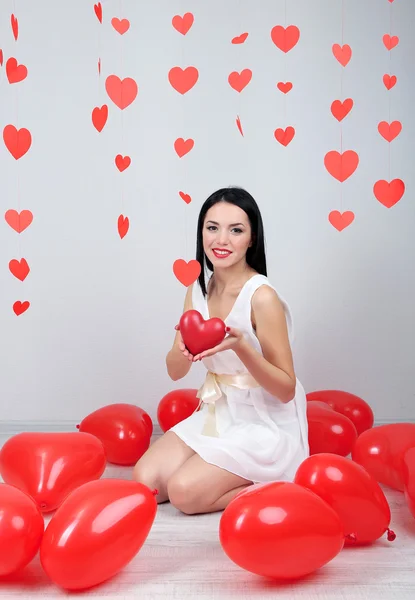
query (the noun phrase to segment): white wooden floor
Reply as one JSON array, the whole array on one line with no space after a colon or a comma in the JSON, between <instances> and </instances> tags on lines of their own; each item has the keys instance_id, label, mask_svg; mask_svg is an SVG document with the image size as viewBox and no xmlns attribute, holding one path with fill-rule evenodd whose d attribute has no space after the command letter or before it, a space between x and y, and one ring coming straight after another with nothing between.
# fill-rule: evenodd
<instances>
[{"instance_id":1,"label":"white wooden floor","mask_svg":"<svg viewBox=\"0 0 415 600\"><path fill-rule=\"evenodd\" d=\"M223 552L218 537L218 528L220 513L196 516L185 516L168 504L160 505L155 522L147 540L139 554L121 573L111 580L94 589L77 595L99 598L182 600L215 600L235 598L239 600L273 598L294 600L298 598L332 600L413 600L415 596L415 521L406 506L403 494L385 489L394 516L390 527L398 534L395 542L388 542L385 537L369 548L345 548L331 563L303 580L288 584L277 584L244 571L232 563ZM59 598L69 595L48 580L37 558L24 570L24 579L9 577L0 581L0 598ZM109 466L103 477L131 478L132 469ZM0 436L0 447L7 437Z\"/></svg>"}]
</instances>

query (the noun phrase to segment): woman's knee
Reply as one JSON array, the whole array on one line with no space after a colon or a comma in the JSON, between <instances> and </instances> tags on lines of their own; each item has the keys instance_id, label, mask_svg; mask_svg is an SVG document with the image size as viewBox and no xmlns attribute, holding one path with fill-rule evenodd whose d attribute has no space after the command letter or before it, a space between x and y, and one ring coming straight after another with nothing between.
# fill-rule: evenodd
<instances>
[{"instance_id":1,"label":"woman's knee","mask_svg":"<svg viewBox=\"0 0 415 600\"><path fill-rule=\"evenodd\" d=\"M200 496L196 491L190 480L185 476L177 472L167 481L167 491L170 502L177 509L186 514L197 514L201 509Z\"/></svg>"}]
</instances>

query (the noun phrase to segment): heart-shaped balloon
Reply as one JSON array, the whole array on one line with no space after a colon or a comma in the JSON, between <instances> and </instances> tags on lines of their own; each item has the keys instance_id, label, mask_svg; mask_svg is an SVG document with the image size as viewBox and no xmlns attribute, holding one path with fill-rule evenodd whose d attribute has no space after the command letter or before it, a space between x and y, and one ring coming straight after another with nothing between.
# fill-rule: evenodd
<instances>
[{"instance_id":1,"label":"heart-shaped balloon","mask_svg":"<svg viewBox=\"0 0 415 600\"><path fill-rule=\"evenodd\" d=\"M327 403L334 410L349 418L355 425L358 435L364 431L372 427L374 422L374 415L372 410L368 403L361 398L351 393L339 390L319 390L307 394L307 400L312 401L319 401Z\"/></svg>"},{"instance_id":2,"label":"heart-shaped balloon","mask_svg":"<svg viewBox=\"0 0 415 600\"><path fill-rule=\"evenodd\" d=\"M357 438L357 432L355 426L349 418L334 410L330 406L324 402L318 401L307 401L308 436L310 449L310 455L327 452L337 454L342 456L346 456L350 453Z\"/></svg>"},{"instance_id":3,"label":"heart-shaped balloon","mask_svg":"<svg viewBox=\"0 0 415 600\"><path fill-rule=\"evenodd\" d=\"M121 403L104 406L86 416L78 426L79 431L89 433L99 438L104 446L107 460L112 463L122 465L135 465L149 447L153 426L150 416L141 408L132 404Z\"/></svg>"},{"instance_id":4,"label":"heart-shaped balloon","mask_svg":"<svg viewBox=\"0 0 415 600\"><path fill-rule=\"evenodd\" d=\"M182 338L186 347L192 355L196 355L204 351L212 348L221 343L225 337L226 333L226 327L224 321L219 318L212 318L205 321L201 314L195 310L188 310L182 314L179 325Z\"/></svg>"},{"instance_id":5,"label":"heart-shaped balloon","mask_svg":"<svg viewBox=\"0 0 415 600\"><path fill-rule=\"evenodd\" d=\"M222 515L219 530L220 542L227 556L240 567L256 574L277 579L291 579L304 576L320 568L334 558L344 546L344 535L341 520L335 511L318 496L306 488L290 482L273 482L247 491L233 499L228 505Z\"/></svg>"},{"instance_id":6,"label":"heart-shaped balloon","mask_svg":"<svg viewBox=\"0 0 415 600\"><path fill-rule=\"evenodd\" d=\"M391 511L385 495L376 480L362 467L350 459L330 453L321 453L309 457L303 461L296 473L294 482L309 489L323 499L334 509L341 519L346 537L346 544L365 544L375 541L388 531L389 539L394 539L392 533L388 529L391 518Z\"/></svg>"},{"instance_id":7,"label":"heart-shaped balloon","mask_svg":"<svg viewBox=\"0 0 415 600\"><path fill-rule=\"evenodd\" d=\"M134 481L111 479L103 479L82 485L70 494L55 513L47 526L40 549L40 558L43 569L53 582L65 589L72 590L86 589L101 583L116 574L130 562L142 547L153 524L157 509L157 505L154 495L147 486Z\"/></svg>"},{"instance_id":8,"label":"heart-shaped balloon","mask_svg":"<svg viewBox=\"0 0 415 600\"><path fill-rule=\"evenodd\" d=\"M409 508L414 518L415 518L415 446L406 452L404 456L404 488L406 500Z\"/></svg>"},{"instance_id":9,"label":"heart-shaped balloon","mask_svg":"<svg viewBox=\"0 0 415 600\"><path fill-rule=\"evenodd\" d=\"M200 401L196 396L198 389L177 389L168 393L160 400L157 411L157 418L162 431L165 432L178 423L192 415L199 407Z\"/></svg>"},{"instance_id":10,"label":"heart-shaped balloon","mask_svg":"<svg viewBox=\"0 0 415 600\"><path fill-rule=\"evenodd\" d=\"M352 453L353 460L362 465L377 481L400 491L404 491L404 467L403 460L406 453L410 448L415 447L415 423L393 423L374 427L362 433L358 438L354 446Z\"/></svg>"},{"instance_id":11,"label":"heart-shaped balloon","mask_svg":"<svg viewBox=\"0 0 415 600\"><path fill-rule=\"evenodd\" d=\"M39 549L44 531L44 519L38 507L32 498L17 488L0 482L0 576L12 574L27 565L34 557Z\"/></svg>"},{"instance_id":12,"label":"heart-shaped balloon","mask_svg":"<svg viewBox=\"0 0 415 600\"><path fill-rule=\"evenodd\" d=\"M87 433L58 433L26 432L12 436L2 447L0 453L0 474L5 482L22 490L31 496L39 506L42 512L49 512L55 510L72 490L89 481L100 478L106 468L106 458L103 445L98 438Z\"/></svg>"}]
</instances>

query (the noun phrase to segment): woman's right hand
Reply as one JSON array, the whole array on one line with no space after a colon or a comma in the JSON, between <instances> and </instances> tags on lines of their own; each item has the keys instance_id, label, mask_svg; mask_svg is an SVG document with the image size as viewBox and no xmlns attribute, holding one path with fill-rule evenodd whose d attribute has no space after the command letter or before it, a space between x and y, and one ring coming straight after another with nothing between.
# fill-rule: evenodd
<instances>
[{"instance_id":1,"label":"woman's right hand","mask_svg":"<svg viewBox=\"0 0 415 600\"><path fill-rule=\"evenodd\" d=\"M191 362L193 362L193 356L188 350L186 347L180 333L179 342L179 348L183 355L185 357ZM176 325L175 328L176 331L180 332L180 328L179 325Z\"/></svg>"}]
</instances>

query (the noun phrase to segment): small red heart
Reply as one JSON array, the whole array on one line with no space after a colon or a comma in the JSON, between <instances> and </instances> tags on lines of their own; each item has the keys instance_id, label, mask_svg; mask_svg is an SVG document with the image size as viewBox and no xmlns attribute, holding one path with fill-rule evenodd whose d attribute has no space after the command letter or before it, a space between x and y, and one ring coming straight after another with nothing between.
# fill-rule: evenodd
<instances>
[{"instance_id":1,"label":"small red heart","mask_svg":"<svg viewBox=\"0 0 415 600\"><path fill-rule=\"evenodd\" d=\"M343 182L353 174L359 163L359 158L356 152L350 150L342 153L335 151L331 151L326 154L324 160L325 167L330 174L341 182Z\"/></svg>"},{"instance_id":2,"label":"small red heart","mask_svg":"<svg viewBox=\"0 0 415 600\"><path fill-rule=\"evenodd\" d=\"M187 263L184 259L179 259L174 262L173 267L173 271L176 277L183 285L187 287L196 281L199 276L201 271L201 267L200 263L196 260L192 260Z\"/></svg>"},{"instance_id":3,"label":"small red heart","mask_svg":"<svg viewBox=\"0 0 415 600\"><path fill-rule=\"evenodd\" d=\"M196 355L206 350L213 348L222 342L226 334L226 327L224 322L218 318L209 319L205 321L200 313L195 310L190 310L183 313L179 324L181 336L186 347L192 355Z\"/></svg>"},{"instance_id":4,"label":"small red heart","mask_svg":"<svg viewBox=\"0 0 415 600\"><path fill-rule=\"evenodd\" d=\"M276 129L274 133L275 139L284 146L286 146L291 142L294 137L295 133L295 129L292 127L287 127L285 130L281 128Z\"/></svg>"},{"instance_id":5,"label":"small red heart","mask_svg":"<svg viewBox=\"0 0 415 600\"><path fill-rule=\"evenodd\" d=\"M92 112L92 121L94 126L98 132L101 132L105 125L107 121L108 115L108 106L105 104L100 107L95 107Z\"/></svg>"},{"instance_id":6,"label":"small red heart","mask_svg":"<svg viewBox=\"0 0 415 600\"><path fill-rule=\"evenodd\" d=\"M291 82L279 82L277 85L277 87L282 93L287 94L292 89L293 85Z\"/></svg>"},{"instance_id":7,"label":"small red heart","mask_svg":"<svg viewBox=\"0 0 415 600\"><path fill-rule=\"evenodd\" d=\"M11 24L14 37L17 42L18 36L18 19L12 13L11 18Z\"/></svg>"},{"instance_id":8,"label":"small red heart","mask_svg":"<svg viewBox=\"0 0 415 600\"><path fill-rule=\"evenodd\" d=\"M191 196L187 194L182 191L180 191L179 194L182 199L188 204L191 202Z\"/></svg>"},{"instance_id":9,"label":"small red heart","mask_svg":"<svg viewBox=\"0 0 415 600\"><path fill-rule=\"evenodd\" d=\"M31 224L33 219L33 215L31 211L27 210L22 210L19 214L15 209L11 209L5 212L5 219L9 226L13 229L19 234L27 228Z\"/></svg>"},{"instance_id":10,"label":"small red heart","mask_svg":"<svg viewBox=\"0 0 415 600\"><path fill-rule=\"evenodd\" d=\"M333 54L340 64L345 67L351 59L352 53L351 47L347 44L341 46L338 44L334 44L332 47Z\"/></svg>"},{"instance_id":11,"label":"small red heart","mask_svg":"<svg viewBox=\"0 0 415 600\"><path fill-rule=\"evenodd\" d=\"M121 240L126 235L129 229L129 218L122 215L120 215L118 219L118 230Z\"/></svg>"},{"instance_id":12,"label":"small red heart","mask_svg":"<svg viewBox=\"0 0 415 600\"><path fill-rule=\"evenodd\" d=\"M198 80L199 74L197 68L190 66L183 70L183 69L177 66L172 68L169 72L168 77L170 83L174 89L183 95L187 92L194 87Z\"/></svg>"},{"instance_id":13,"label":"small red heart","mask_svg":"<svg viewBox=\"0 0 415 600\"><path fill-rule=\"evenodd\" d=\"M246 32L242 34L233 38L231 42L233 44L240 44L244 43L248 36L248 33Z\"/></svg>"},{"instance_id":14,"label":"small red heart","mask_svg":"<svg viewBox=\"0 0 415 600\"><path fill-rule=\"evenodd\" d=\"M172 24L175 29L181 34L186 35L192 26L194 21L194 17L192 13L188 12L181 17L180 15L175 15L172 20Z\"/></svg>"},{"instance_id":15,"label":"small red heart","mask_svg":"<svg viewBox=\"0 0 415 600\"><path fill-rule=\"evenodd\" d=\"M240 73L236 71L232 72L228 77L228 81L231 87L239 93L248 85L251 80L252 76L252 71L249 69L243 69Z\"/></svg>"},{"instance_id":16,"label":"small red heart","mask_svg":"<svg viewBox=\"0 0 415 600\"><path fill-rule=\"evenodd\" d=\"M26 259L23 258L19 261L16 259L14 259L9 262L9 269L12 274L17 278L22 281L26 278L30 271L30 269Z\"/></svg>"},{"instance_id":17,"label":"small red heart","mask_svg":"<svg viewBox=\"0 0 415 600\"><path fill-rule=\"evenodd\" d=\"M386 88L389 90L393 88L397 82L397 77L394 75L390 76L389 74L385 74L383 77L383 81Z\"/></svg>"},{"instance_id":18,"label":"small red heart","mask_svg":"<svg viewBox=\"0 0 415 600\"><path fill-rule=\"evenodd\" d=\"M384 180L380 180L375 183L373 190L374 194L378 201L386 207L390 208L400 201L405 191L405 185L403 181L399 179L395 179L390 182Z\"/></svg>"},{"instance_id":19,"label":"small red heart","mask_svg":"<svg viewBox=\"0 0 415 600\"><path fill-rule=\"evenodd\" d=\"M353 106L353 101L350 97L342 102L340 100L336 100L332 103L331 108L332 115L340 122L347 116L351 110Z\"/></svg>"},{"instance_id":20,"label":"small red heart","mask_svg":"<svg viewBox=\"0 0 415 600\"><path fill-rule=\"evenodd\" d=\"M16 58L11 57L7 60L6 65L6 73L9 83L11 84L23 81L27 76L27 70L26 66L22 64L18 65Z\"/></svg>"},{"instance_id":21,"label":"small red heart","mask_svg":"<svg viewBox=\"0 0 415 600\"><path fill-rule=\"evenodd\" d=\"M131 158L129 156L125 156L123 157L122 155L118 154L115 159L115 163L120 172L124 171L126 169L130 166L131 162Z\"/></svg>"},{"instance_id":22,"label":"small red heart","mask_svg":"<svg viewBox=\"0 0 415 600\"><path fill-rule=\"evenodd\" d=\"M239 115L238 117L237 115L236 122L238 129L239 130L241 135L244 136L244 135L240 119Z\"/></svg>"},{"instance_id":23,"label":"small red heart","mask_svg":"<svg viewBox=\"0 0 415 600\"><path fill-rule=\"evenodd\" d=\"M94 10L97 17L100 22L102 23L102 7L101 2L96 3L98 4L94 4Z\"/></svg>"},{"instance_id":24,"label":"small red heart","mask_svg":"<svg viewBox=\"0 0 415 600\"><path fill-rule=\"evenodd\" d=\"M20 159L24 154L26 154L30 147L32 142L32 138L30 132L25 128L21 128L18 131L14 125L8 124L10 125L6 125L3 131L3 138L6 146L9 151L16 160Z\"/></svg>"},{"instance_id":25,"label":"small red heart","mask_svg":"<svg viewBox=\"0 0 415 600\"><path fill-rule=\"evenodd\" d=\"M399 37L397 36L392 36L392 38L389 34L385 34L383 37L383 42L387 50L391 50L398 45L399 41Z\"/></svg>"},{"instance_id":26,"label":"small red heart","mask_svg":"<svg viewBox=\"0 0 415 600\"><path fill-rule=\"evenodd\" d=\"M385 121L381 121L378 126L378 130L380 134L386 141L390 142L394 140L400 133L402 129L402 124L398 121L394 121L390 124Z\"/></svg>"},{"instance_id":27,"label":"small red heart","mask_svg":"<svg viewBox=\"0 0 415 600\"><path fill-rule=\"evenodd\" d=\"M271 38L275 45L282 51L286 53L292 49L297 44L299 40L300 34L298 27L292 25L285 28L277 24L271 31Z\"/></svg>"},{"instance_id":28,"label":"small red heart","mask_svg":"<svg viewBox=\"0 0 415 600\"><path fill-rule=\"evenodd\" d=\"M124 78L122 81L117 75L109 75L106 80L105 85L107 93L111 100L122 110L129 106L136 98L138 91L137 83L131 78Z\"/></svg>"},{"instance_id":29,"label":"small red heart","mask_svg":"<svg viewBox=\"0 0 415 600\"><path fill-rule=\"evenodd\" d=\"M99 57L98 62L98 72L100 76L101 73L101 60Z\"/></svg>"},{"instance_id":30,"label":"small red heart","mask_svg":"<svg viewBox=\"0 0 415 600\"><path fill-rule=\"evenodd\" d=\"M16 301L13 305L13 310L17 316L18 316L24 313L29 307L31 302L27 301L22 302L20 301Z\"/></svg>"},{"instance_id":31,"label":"small red heart","mask_svg":"<svg viewBox=\"0 0 415 600\"><path fill-rule=\"evenodd\" d=\"M111 23L113 27L118 33L122 35L128 31L130 27L130 23L128 19L125 19L125 18L121 20L115 17L111 20Z\"/></svg>"},{"instance_id":32,"label":"small red heart","mask_svg":"<svg viewBox=\"0 0 415 600\"><path fill-rule=\"evenodd\" d=\"M177 138L174 144L174 147L176 152L180 158L184 156L186 154L191 151L194 145L194 141L193 139L189 139L185 140L182 138Z\"/></svg>"},{"instance_id":33,"label":"small red heart","mask_svg":"<svg viewBox=\"0 0 415 600\"><path fill-rule=\"evenodd\" d=\"M330 212L329 217L328 217L331 224L339 231L341 231L350 225L353 221L355 217L354 213L351 211L346 211L341 214L338 210Z\"/></svg>"}]
</instances>

